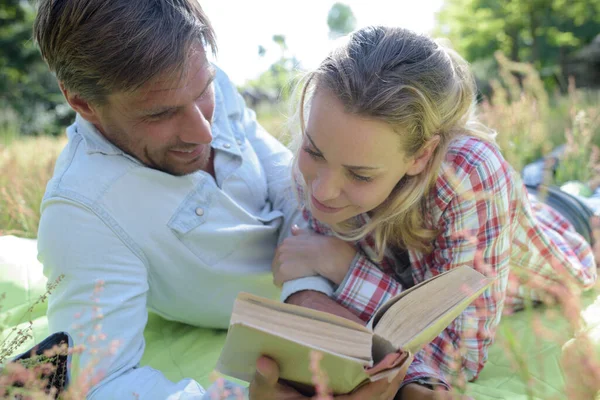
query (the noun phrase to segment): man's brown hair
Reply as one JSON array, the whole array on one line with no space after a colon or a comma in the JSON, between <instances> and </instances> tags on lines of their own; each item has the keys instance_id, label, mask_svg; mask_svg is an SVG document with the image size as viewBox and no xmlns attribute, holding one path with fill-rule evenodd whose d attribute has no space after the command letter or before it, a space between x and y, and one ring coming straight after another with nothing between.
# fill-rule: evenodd
<instances>
[{"instance_id":1,"label":"man's brown hair","mask_svg":"<svg viewBox=\"0 0 600 400\"><path fill-rule=\"evenodd\" d=\"M33 30L42 55L51 70L66 89L78 94L87 101L101 105L108 94L115 92L133 91L164 71L182 71L191 46L196 42L216 52L215 34L209 20L196 0L40 0Z\"/></svg>"}]
</instances>

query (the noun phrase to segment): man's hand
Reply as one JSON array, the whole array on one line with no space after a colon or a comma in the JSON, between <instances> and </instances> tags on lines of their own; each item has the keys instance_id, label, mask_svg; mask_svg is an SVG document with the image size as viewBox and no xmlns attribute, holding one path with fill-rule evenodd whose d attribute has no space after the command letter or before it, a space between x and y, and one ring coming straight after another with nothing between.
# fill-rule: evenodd
<instances>
[{"instance_id":1,"label":"man's hand","mask_svg":"<svg viewBox=\"0 0 600 400\"><path fill-rule=\"evenodd\" d=\"M273 261L272 266L275 284L279 286L287 281L308 276L321 275L339 285L344 279L356 254L355 248L349 243L337 238L320 235L303 230L295 226L292 230L292 236L286 238L278 248Z\"/></svg>"},{"instance_id":2,"label":"man's hand","mask_svg":"<svg viewBox=\"0 0 600 400\"><path fill-rule=\"evenodd\" d=\"M278 383L279 375L279 370L277 364L272 360L266 357L262 357L257 360L257 371L249 389L249 400L300 400L309 398L300 394L291 388ZM393 400L397 393L406 373L406 369L402 369L392 380L384 379L371 383L365 385L352 394L346 395L335 396L334 399L339 400Z\"/></svg>"},{"instance_id":3,"label":"man's hand","mask_svg":"<svg viewBox=\"0 0 600 400\"><path fill-rule=\"evenodd\" d=\"M365 322L346 308L335 301L323 293L315 291L306 290L304 291L297 292L288 297L286 303L292 304L329 313L351 320L365 326Z\"/></svg>"},{"instance_id":4,"label":"man's hand","mask_svg":"<svg viewBox=\"0 0 600 400\"><path fill-rule=\"evenodd\" d=\"M256 372L253 380L250 384L249 391L249 400L300 400L309 398L300 394L292 388L278 383L279 375L279 369L276 363L272 360L266 357L262 357L257 360L256 367Z\"/></svg>"}]
</instances>

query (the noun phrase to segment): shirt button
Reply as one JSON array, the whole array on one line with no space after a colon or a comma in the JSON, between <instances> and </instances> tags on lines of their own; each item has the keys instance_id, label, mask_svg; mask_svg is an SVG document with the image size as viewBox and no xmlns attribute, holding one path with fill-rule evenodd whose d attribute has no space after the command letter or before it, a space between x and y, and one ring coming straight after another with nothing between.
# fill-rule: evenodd
<instances>
[{"instance_id":1,"label":"shirt button","mask_svg":"<svg viewBox=\"0 0 600 400\"><path fill-rule=\"evenodd\" d=\"M237 141L236 141L238 145L242 145L242 141L238 139Z\"/></svg>"},{"instance_id":2,"label":"shirt button","mask_svg":"<svg viewBox=\"0 0 600 400\"><path fill-rule=\"evenodd\" d=\"M228 149L232 146L228 143L224 143L226 144L223 144L223 147L226 149Z\"/></svg>"},{"instance_id":3,"label":"shirt button","mask_svg":"<svg viewBox=\"0 0 600 400\"><path fill-rule=\"evenodd\" d=\"M197 216L202 216L204 215L204 211L203 208L196 208L195 212Z\"/></svg>"}]
</instances>

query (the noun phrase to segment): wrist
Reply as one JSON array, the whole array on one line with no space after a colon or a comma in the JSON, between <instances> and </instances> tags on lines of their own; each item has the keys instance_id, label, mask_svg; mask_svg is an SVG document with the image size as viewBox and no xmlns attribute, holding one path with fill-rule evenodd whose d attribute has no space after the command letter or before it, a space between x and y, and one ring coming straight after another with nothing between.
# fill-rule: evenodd
<instances>
[{"instance_id":1,"label":"wrist","mask_svg":"<svg viewBox=\"0 0 600 400\"><path fill-rule=\"evenodd\" d=\"M314 300L315 296L323 296L327 297L326 295L320 292L311 290L302 290L291 295L284 301L287 303L305 307L310 308L308 305Z\"/></svg>"},{"instance_id":2,"label":"wrist","mask_svg":"<svg viewBox=\"0 0 600 400\"><path fill-rule=\"evenodd\" d=\"M335 262L330 263L320 264L317 267L317 273L331 281L336 285L340 285L344 281L346 276L357 253L356 249L349 243L335 237L328 237L326 247L326 251L331 251L335 256Z\"/></svg>"}]
</instances>

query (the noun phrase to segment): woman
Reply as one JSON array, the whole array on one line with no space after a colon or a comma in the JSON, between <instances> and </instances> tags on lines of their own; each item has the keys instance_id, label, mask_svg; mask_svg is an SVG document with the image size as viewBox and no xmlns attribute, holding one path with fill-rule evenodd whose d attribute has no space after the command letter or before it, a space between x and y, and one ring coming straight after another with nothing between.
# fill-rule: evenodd
<instances>
[{"instance_id":1,"label":"woman","mask_svg":"<svg viewBox=\"0 0 600 400\"><path fill-rule=\"evenodd\" d=\"M352 33L345 44L333 51L307 79L302 89L300 109L301 135L296 151L296 168L304 214L313 232L298 230L281 244L274 265L275 281L280 283L308 276L322 276L322 280L333 284L332 299L365 323L386 299L428 278L461 265L469 265L497 278L492 286L423 351L416 355L403 384L427 391L476 378L484 364L502 313L522 307L528 301L544 300L548 294L562 301L560 294L590 287L596 280L596 264L589 245L559 213L540 203L530 204L525 188L494 142L495 133L478 122L474 114L475 84L467 64L457 53L427 38L400 28L370 27ZM326 240L313 233L330 236Z\"/></svg>"}]
</instances>

